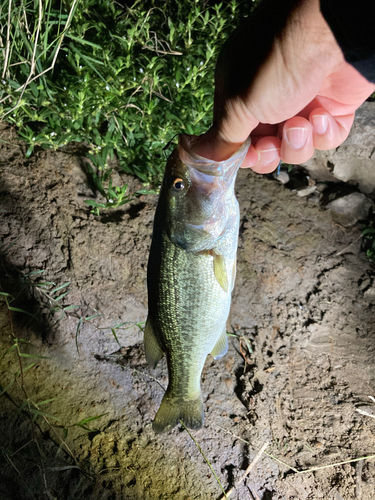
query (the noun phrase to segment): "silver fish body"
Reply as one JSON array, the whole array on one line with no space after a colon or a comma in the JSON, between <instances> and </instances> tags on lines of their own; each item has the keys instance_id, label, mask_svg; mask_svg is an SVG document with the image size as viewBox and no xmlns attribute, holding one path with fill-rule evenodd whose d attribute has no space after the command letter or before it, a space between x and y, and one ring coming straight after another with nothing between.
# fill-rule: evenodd
<instances>
[{"instance_id":1,"label":"silver fish body","mask_svg":"<svg viewBox=\"0 0 375 500\"><path fill-rule=\"evenodd\" d=\"M249 140L228 161L216 162L200 157L191 152L194 136L181 135L178 146L168 160L155 217L153 237L148 264L148 285L149 311L145 329L145 350L148 363L153 368L166 353L170 382L152 426L156 432L164 432L173 428L181 420L190 429L198 429L203 425L204 415L200 384L201 375L206 358L209 353L216 359L224 355L228 349L226 323L229 314L232 289L234 285L239 222L239 207L233 190L237 171L245 156L249 145Z\"/></svg>"}]
</instances>

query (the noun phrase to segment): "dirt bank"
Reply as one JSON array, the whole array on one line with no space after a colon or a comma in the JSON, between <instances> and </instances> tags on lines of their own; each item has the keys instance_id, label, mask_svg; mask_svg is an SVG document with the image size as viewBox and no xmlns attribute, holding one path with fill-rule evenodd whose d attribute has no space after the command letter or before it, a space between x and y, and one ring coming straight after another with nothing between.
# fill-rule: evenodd
<instances>
[{"instance_id":1,"label":"dirt bank","mask_svg":"<svg viewBox=\"0 0 375 500\"><path fill-rule=\"evenodd\" d=\"M167 374L164 362L153 372L146 367L140 327L132 325L145 320L147 311L146 268L156 197L149 195L97 218L83 201L95 195L85 173L84 161L74 152L39 152L26 161L11 129L1 130L1 146L0 195L1 290L18 298L11 304L32 314L13 313L12 320L4 301L0 303L0 357L14 344L14 337L27 340L33 345L21 344L21 352L45 356L49 359L29 358L35 365L23 374L25 395L19 378L0 399L1 446L0 495L1 499L204 500L220 498L222 491L191 437L179 427L162 437L154 434L150 426L163 394ZM220 362L207 361L202 382L206 412L206 426L194 435L226 490L236 482L266 440L270 443L266 451L298 471L375 454L375 419L357 412L358 408L375 414L375 405L368 396L375 396L375 298L374 267L360 251L360 225L348 230L334 223L329 212L320 207L317 196L302 198L276 181L242 169L236 181L241 218L237 279L228 330L242 339L231 337L229 353ZM231 498L273 500L354 499L373 500L375 488L375 460L366 460L301 474L265 455ZM5 389L19 368L15 349L1 358L0 383ZM61 311L51 314L51 308L73 306L58 323ZM130 179L130 190L138 188L137 180ZM51 294L53 289L69 281L69 285ZM102 415L100 419L82 423L83 419ZM49 300L69 291L56 303ZM56 283L41 288L41 280ZM110 327L115 328L120 348Z\"/></svg>"}]
</instances>

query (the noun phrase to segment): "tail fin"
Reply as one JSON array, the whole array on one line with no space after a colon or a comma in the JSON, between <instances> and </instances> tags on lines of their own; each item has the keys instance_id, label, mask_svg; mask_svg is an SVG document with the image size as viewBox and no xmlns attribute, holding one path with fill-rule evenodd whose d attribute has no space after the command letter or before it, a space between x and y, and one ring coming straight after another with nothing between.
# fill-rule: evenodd
<instances>
[{"instance_id":1,"label":"tail fin","mask_svg":"<svg viewBox=\"0 0 375 500\"><path fill-rule=\"evenodd\" d=\"M158 433L167 432L174 428L180 420L190 429L196 430L202 428L204 421L204 417L203 404L201 394L199 394L198 398L193 400L187 400L180 398L171 396L167 391L164 396L162 402L153 422L153 430Z\"/></svg>"}]
</instances>

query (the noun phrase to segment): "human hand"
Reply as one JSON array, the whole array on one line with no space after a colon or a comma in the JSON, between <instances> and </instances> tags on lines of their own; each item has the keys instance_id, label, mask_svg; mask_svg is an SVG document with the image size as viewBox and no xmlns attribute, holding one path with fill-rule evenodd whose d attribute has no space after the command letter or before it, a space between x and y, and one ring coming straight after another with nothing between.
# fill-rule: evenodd
<instances>
[{"instance_id":1,"label":"human hand","mask_svg":"<svg viewBox=\"0 0 375 500\"><path fill-rule=\"evenodd\" d=\"M252 139L252 144L242 165L260 173L271 173L278 165L280 160L295 164L303 163L313 156L314 149L325 150L336 148L347 138L354 119L354 112L375 89L375 85L371 83L352 66L346 62L342 52L320 11L319 0L309 0L300 3L293 12L280 12L276 3L271 10L265 9L249 19L246 25L236 32L220 54L216 70L216 79L214 113L214 125L194 146L194 151L202 156L220 161L227 158L237 150L250 134Z\"/></svg>"}]
</instances>

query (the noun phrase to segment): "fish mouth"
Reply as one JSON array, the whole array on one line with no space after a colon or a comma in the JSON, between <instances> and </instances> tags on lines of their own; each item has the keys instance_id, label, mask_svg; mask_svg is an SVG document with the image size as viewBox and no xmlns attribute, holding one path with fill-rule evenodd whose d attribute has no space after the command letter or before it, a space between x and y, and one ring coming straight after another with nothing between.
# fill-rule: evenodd
<instances>
[{"instance_id":1,"label":"fish mouth","mask_svg":"<svg viewBox=\"0 0 375 500\"><path fill-rule=\"evenodd\" d=\"M237 172L246 155L251 142L250 137L245 141L236 153L226 160L216 161L202 157L190 150L197 140L197 136L181 134L177 150L179 159L187 168L190 185L184 199L184 210L180 218L175 221L169 235L172 242L187 252L196 253L210 249L220 239L236 213L237 202L234 193L234 185Z\"/></svg>"},{"instance_id":2,"label":"fish mouth","mask_svg":"<svg viewBox=\"0 0 375 500\"><path fill-rule=\"evenodd\" d=\"M195 169L202 174L217 177L223 177L226 182L237 171L245 157L248 150L251 144L251 140L250 136L232 156L226 160L219 161L215 161L201 156L192 151L192 148L199 138L199 136L185 134L181 134L179 138L178 148L180 160L191 167Z\"/></svg>"}]
</instances>

